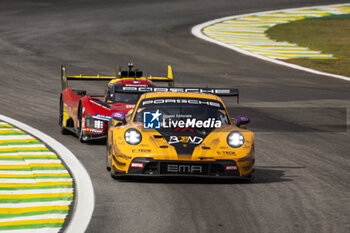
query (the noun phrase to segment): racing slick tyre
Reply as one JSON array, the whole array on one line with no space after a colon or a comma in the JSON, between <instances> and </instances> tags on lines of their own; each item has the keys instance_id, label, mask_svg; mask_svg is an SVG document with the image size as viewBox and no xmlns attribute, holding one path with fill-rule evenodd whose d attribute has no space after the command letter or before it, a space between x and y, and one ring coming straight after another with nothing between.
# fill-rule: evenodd
<instances>
[{"instance_id":1,"label":"racing slick tyre","mask_svg":"<svg viewBox=\"0 0 350 233\"><path fill-rule=\"evenodd\" d=\"M82 110L80 106L79 108L78 118L79 122L79 128L78 126L77 131L76 133L80 142L83 143L87 142L84 139L85 136L83 131L82 128Z\"/></svg>"},{"instance_id":2,"label":"racing slick tyre","mask_svg":"<svg viewBox=\"0 0 350 233\"><path fill-rule=\"evenodd\" d=\"M108 134L110 125L111 124L111 120L109 120L108 123L107 133L106 146L106 169L107 171L111 171L112 162L109 158L109 156L111 152L111 146L109 144L109 138Z\"/></svg>"},{"instance_id":3,"label":"racing slick tyre","mask_svg":"<svg viewBox=\"0 0 350 233\"><path fill-rule=\"evenodd\" d=\"M246 179L242 180L244 184L245 183L253 183L255 179L255 174L254 173L246 177Z\"/></svg>"},{"instance_id":4,"label":"racing slick tyre","mask_svg":"<svg viewBox=\"0 0 350 233\"><path fill-rule=\"evenodd\" d=\"M60 99L59 114L59 122L60 130L61 134L65 135L70 133L70 131L66 129L63 125L63 103L62 99Z\"/></svg>"},{"instance_id":5,"label":"racing slick tyre","mask_svg":"<svg viewBox=\"0 0 350 233\"><path fill-rule=\"evenodd\" d=\"M119 180L125 178L125 176L117 171L112 164L111 162L110 169L110 174L113 179L115 179Z\"/></svg>"},{"instance_id":6,"label":"racing slick tyre","mask_svg":"<svg viewBox=\"0 0 350 233\"><path fill-rule=\"evenodd\" d=\"M113 164L110 169L110 173L112 178L115 179L120 179L123 177L119 175L121 174L119 173L118 173L114 167L113 168Z\"/></svg>"},{"instance_id":7,"label":"racing slick tyre","mask_svg":"<svg viewBox=\"0 0 350 233\"><path fill-rule=\"evenodd\" d=\"M111 161L109 158L109 153L110 155L111 148L108 142L108 138L107 137L106 148L106 169L107 171L111 171L112 162Z\"/></svg>"}]
</instances>

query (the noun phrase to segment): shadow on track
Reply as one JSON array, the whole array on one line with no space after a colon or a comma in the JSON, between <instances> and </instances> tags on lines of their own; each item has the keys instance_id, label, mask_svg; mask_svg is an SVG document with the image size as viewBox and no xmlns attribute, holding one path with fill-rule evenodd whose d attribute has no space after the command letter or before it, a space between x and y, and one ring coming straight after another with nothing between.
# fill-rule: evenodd
<instances>
[{"instance_id":1,"label":"shadow on track","mask_svg":"<svg viewBox=\"0 0 350 233\"><path fill-rule=\"evenodd\" d=\"M274 167L262 166L258 166L255 170L255 178L251 181L243 179L235 178L237 179L231 178L225 178L219 177L221 178L211 177L150 177L123 177L118 179L119 182L133 182L138 183L136 182L145 183L169 183L192 184L246 184L275 183L280 182L293 181L292 177L285 177L285 169L301 169L306 167L298 166L293 167L289 166L288 167L278 166Z\"/></svg>"}]
</instances>

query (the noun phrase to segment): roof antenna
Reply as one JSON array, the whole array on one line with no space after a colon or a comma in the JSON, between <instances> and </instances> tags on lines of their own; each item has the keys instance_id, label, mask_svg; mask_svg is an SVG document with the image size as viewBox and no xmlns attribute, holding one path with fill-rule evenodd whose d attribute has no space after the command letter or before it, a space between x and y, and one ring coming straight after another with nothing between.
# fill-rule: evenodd
<instances>
[{"instance_id":1,"label":"roof antenna","mask_svg":"<svg viewBox=\"0 0 350 233\"><path fill-rule=\"evenodd\" d=\"M134 65L132 64L134 63L130 62L128 64L129 70L129 72L128 76L131 77L130 73L131 74L132 73L132 69ZM135 71L133 76L135 81L136 79L136 72Z\"/></svg>"},{"instance_id":2,"label":"roof antenna","mask_svg":"<svg viewBox=\"0 0 350 233\"><path fill-rule=\"evenodd\" d=\"M133 65L133 63L131 62L128 63L129 71L129 72L132 71Z\"/></svg>"}]
</instances>

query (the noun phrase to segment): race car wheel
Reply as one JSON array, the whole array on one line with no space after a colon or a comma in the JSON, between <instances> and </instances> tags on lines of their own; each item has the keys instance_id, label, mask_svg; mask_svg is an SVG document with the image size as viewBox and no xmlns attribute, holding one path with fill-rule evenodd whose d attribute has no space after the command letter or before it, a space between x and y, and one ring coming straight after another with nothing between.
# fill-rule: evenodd
<instances>
[{"instance_id":1,"label":"race car wheel","mask_svg":"<svg viewBox=\"0 0 350 233\"><path fill-rule=\"evenodd\" d=\"M250 174L250 175L246 177L247 178L241 181L244 183L253 183L255 179L255 173L254 173Z\"/></svg>"},{"instance_id":2,"label":"race car wheel","mask_svg":"<svg viewBox=\"0 0 350 233\"><path fill-rule=\"evenodd\" d=\"M111 177L115 179L118 179L119 178L118 173L114 167L113 166L112 164L110 171Z\"/></svg>"},{"instance_id":3,"label":"race car wheel","mask_svg":"<svg viewBox=\"0 0 350 233\"><path fill-rule=\"evenodd\" d=\"M120 179L118 180L125 178L122 174L117 171L111 163L111 167L110 172L112 178L115 179Z\"/></svg>"},{"instance_id":4,"label":"race car wheel","mask_svg":"<svg viewBox=\"0 0 350 233\"><path fill-rule=\"evenodd\" d=\"M255 181L255 173L254 173L252 174L251 174L249 178L249 182L251 183Z\"/></svg>"},{"instance_id":5,"label":"race car wheel","mask_svg":"<svg viewBox=\"0 0 350 233\"><path fill-rule=\"evenodd\" d=\"M63 102L61 98L60 102L59 111L59 122L60 130L61 134L65 134L63 135L69 134L69 130L66 129L63 124Z\"/></svg>"},{"instance_id":6,"label":"race car wheel","mask_svg":"<svg viewBox=\"0 0 350 233\"><path fill-rule=\"evenodd\" d=\"M83 143L86 142L84 139L85 136L83 131L82 128L82 110L80 106L79 108L79 112L78 116L79 122L79 127L77 127L77 135L79 139L79 141Z\"/></svg>"},{"instance_id":7,"label":"race car wheel","mask_svg":"<svg viewBox=\"0 0 350 233\"><path fill-rule=\"evenodd\" d=\"M109 158L110 153L111 151L111 147L108 142L108 138L107 137L106 150L106 167L107 171L111 171L112 162Z\"/></svg>"}]
</instances>

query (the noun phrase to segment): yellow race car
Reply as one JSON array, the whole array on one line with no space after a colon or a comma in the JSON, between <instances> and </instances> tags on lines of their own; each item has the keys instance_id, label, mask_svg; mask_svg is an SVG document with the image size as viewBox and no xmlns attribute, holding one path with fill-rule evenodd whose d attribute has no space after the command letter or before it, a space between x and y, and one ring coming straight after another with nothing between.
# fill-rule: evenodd
<instances>
[{"instance_id":1,"label":"yellow race car","mask_svg":"<svg viewBox=\"0 0 350 233\"><path fill-rule=\"evenodd\" d=\"M249 117L239 116L235 120L231 120L223 101L217 96L236 96L238 101L238 89L188 88L166 88L125 86L116 91L134 93L145 92L140 98L134 110L126 115L121 112L113 113L109 122L106 159L106 166L114 179L126 176L190 176L213 177L242 178L251 179L254 171L255 156L254 145L254 134L244 127L249 121Z\"/></svg>"}]
</instances>

